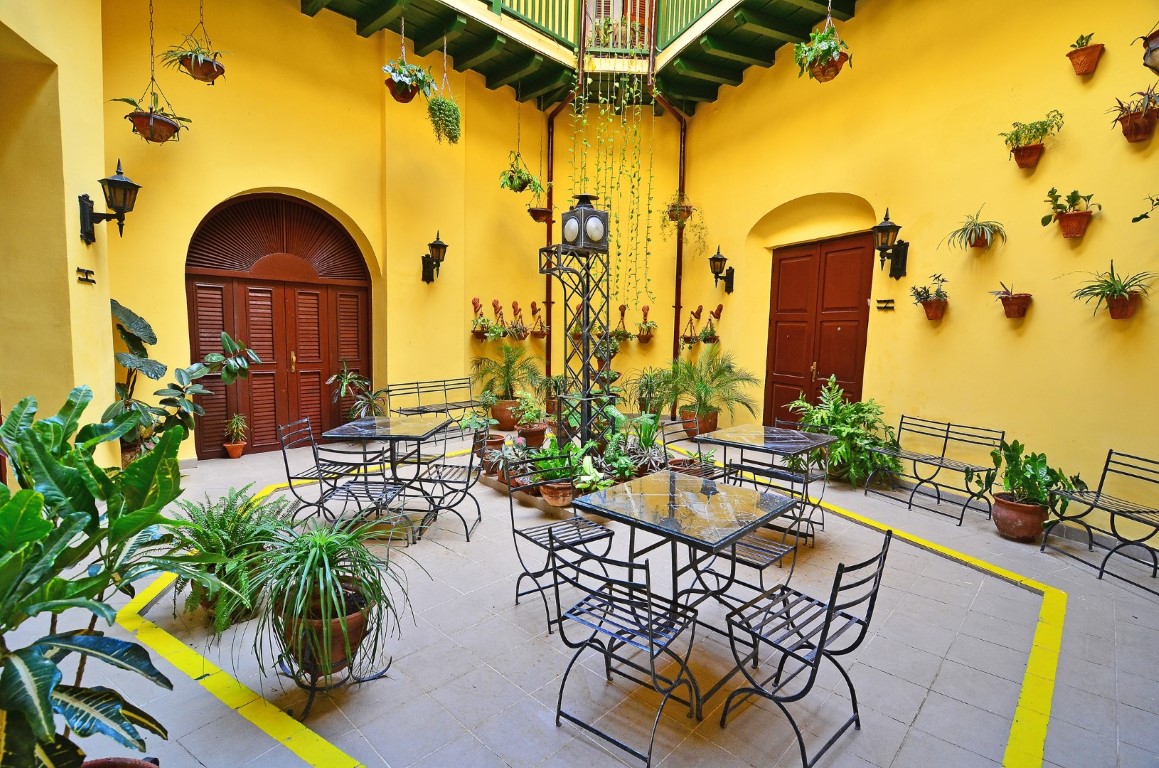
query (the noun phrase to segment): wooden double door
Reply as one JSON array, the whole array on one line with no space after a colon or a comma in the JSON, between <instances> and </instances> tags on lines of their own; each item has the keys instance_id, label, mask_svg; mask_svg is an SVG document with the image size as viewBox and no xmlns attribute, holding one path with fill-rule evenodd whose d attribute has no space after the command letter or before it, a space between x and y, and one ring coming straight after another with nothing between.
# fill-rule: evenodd
<instances>
[{"instance_id":1,"label":"wooden double door","mask_svg":"<svg viewBox=\"0 0 1159 768\"><path fill-rule=\"evenodd\" d=\"M309 416L317 434L343 422L341 407L333 402L326 380L345 363L352 369L368 374L370 370L369 317L369 288L345 285L310 284L240 277L189 275L187 281L193 360L221 349L220 335L223 330L247 344L263 361L252 366L249 378L226 388L216 375L201 380L214 394L199 401L205 411L195 431L198 458L224 457L222 433L226 422L235 413L245 413L250 423L249 452L259 452L279 449L276 426Z\"/></svg>"},{"instance_id":2,"label":"wooden double door","mask_svg":"<svg viewBox=\"0 0 1159 768\"><path fill-rule=\"evenodd\" d=\"M824 383L832 374L851 400L861 400L874 253L871 234L864 233L774 250L771 289L764 417L766 425L778 420L796 420L797 416L789 412L786 406L801 395L814 403Z\"/></svg>"}]
</instances>

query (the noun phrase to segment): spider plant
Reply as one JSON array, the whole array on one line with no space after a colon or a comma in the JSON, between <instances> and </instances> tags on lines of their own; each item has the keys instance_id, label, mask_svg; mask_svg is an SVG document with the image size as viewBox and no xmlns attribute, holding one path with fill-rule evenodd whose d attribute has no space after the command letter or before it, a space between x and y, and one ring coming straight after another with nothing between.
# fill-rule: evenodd
<instances>
[{"instance_id":1,"label":"spider plant","mask_svg":"<svg viewBox=\"0 0 1159 768\"><path fill-rule=\"evenodd\" d=\"M1094 277L1081 287L1073 292L1073 298L1082 300L1086 303L1095 302L1094 315L1103 302L1116 298L1128 298L1133 292L1145 296L1149 294L1149 284L1157 275L1153 272L1142 272L1131 275L1123 275L1115 273L1113 259L1108 272L1089 273Z\"/></svg>"},{"instance_id":2,"label":"spider plant","mask_svg":"<svg viewBox=\"0 0 1159 768\"><path fill-rule=\"evenodd\" d=\"M951 246L965 250L971 247L983 247L988 250L993 244L996 237L1006 242L1006 231L999 221L981 220L982 207L976 214L967 215L962 225L947 235L944 241Z\"/></svg>"}]
</instances>

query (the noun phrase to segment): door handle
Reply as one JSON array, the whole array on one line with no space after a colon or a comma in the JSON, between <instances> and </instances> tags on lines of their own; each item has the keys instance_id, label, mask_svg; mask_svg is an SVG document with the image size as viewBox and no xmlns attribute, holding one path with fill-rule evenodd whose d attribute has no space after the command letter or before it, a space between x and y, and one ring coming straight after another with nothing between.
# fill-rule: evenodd
<instances>
[{"instance_id":1,"label":"door handle","mask_svg":"<svg viewBox=\"0 0 1159 768\"><path fill-rule=\"evenodd\" d=\"M815 382L816 380L817 368L817 364L814 360L811 367L811 381Z\"/></svg>"},{"instance_id":2,"label":"door handle","mask_svg":"<svg viewBox=\"0 0 1159 768\"><path fill-rule=\"evenodd\" d=\"M293 351L291 351L290 356L290 361L291 365L290 370L291 373L296 373L296 353Z\"/></svg>"}]
</instances>

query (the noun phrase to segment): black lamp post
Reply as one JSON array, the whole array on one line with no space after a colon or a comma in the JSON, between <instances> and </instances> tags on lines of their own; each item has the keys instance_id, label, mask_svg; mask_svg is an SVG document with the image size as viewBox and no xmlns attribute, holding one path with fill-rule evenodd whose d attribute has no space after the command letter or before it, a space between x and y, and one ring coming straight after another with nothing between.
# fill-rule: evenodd
<instances>
[{"instance_id":1,"label":"black lamp post","mask_svg":"<svg viewBox=\"0 0 1159 768\"><path fill-rule=\"evenodd\" d=\"M422 256L422 280L426 283L431 283L438 276L442 262L443 263L448 245L441 241L439 232L437 231L435 240L428 244L428 254Z\"/></svg>"},{"instance_id":2,"label":"black lamp post","mask_svg":"<svg viewBox=\"0 0 1159 768\"><path fill-rule=\"evenodd\" d=\"M881 269L884 269L886 260L890 260L890 269L889 276L897 280L906 275L906 264L908 256L908 243L897 239L901 226L890 221L888 207L883 221L872 227L874 246L879 253Z\"/></svg>"},{"instance_id":3,"label":"black lamp post","mask_svg":"<svg viewBox=\"0 0 1159 768\"><path fill-rule=\"evenodd\" d=\"M592 202L598 198L594 195L576 194L576 205L562 214L561 232L564 247L580 251L608 252L608 212L594 208Z\"/></svg>"},{"instance_id":4,"label":"black lamp post","mask_svg":"<svg viewBox=\"0 0 1159 768\"><path fill-rule=\"evenodd\" d=\"M80 211L80 232L82 241L88 244L95 242L94 224L110 220L117 220L119 234L123 237L124 215L133 210L138 191L141 187L123 174L121 163L118 159L116 174L99 180L108 207L113 213L95 213L93 200L86 194L79 195Z\"/></svg>"},{"instance_id":5,"label":"black lamp post","mask_svg":"<svg viewBox=\"0 0 1159 768\"><path fill-rule=\"evenodd\" d=\"M727 257L723 256L719 246L715 255L709 257L709 264L711 272L714 277L714 285L717 285L722 279L724 282L724 289L726 293L731 294L734 288L734 283L735 271L733 267L725 267L727 261Z\"/></svg>"}]
</instances>

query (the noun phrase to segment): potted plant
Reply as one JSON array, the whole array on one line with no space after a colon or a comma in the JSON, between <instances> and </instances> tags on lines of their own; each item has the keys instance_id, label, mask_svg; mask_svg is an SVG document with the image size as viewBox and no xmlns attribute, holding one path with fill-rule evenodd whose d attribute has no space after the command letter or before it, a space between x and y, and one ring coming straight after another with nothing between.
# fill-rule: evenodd
<instances>
[{"instance_id":1,"label":"potted plant","mask_svg":"<svg viewBox=\"0 0 1159 768\"><path fill-rule=\"evenodd\" d=\"M687 197L678 192L670 200L667 206L666 216L660 220L662 234L667 238L674 234L684 240L686 250L685 257L693 257L703 252L707 244L707 228L700 207L693 205Z\"/></svg>"},{"instance_id":2,"label":"potted plant","mask_svg":"<svg viewBox=\"0 0 1159 768\"><path fill-rule=\"evenodd\" d=\"M1032 295L1028 293L1015 293L1003 283L1000 282L1001 290L991 292L1002 304L1007 318L1015 319L1025 317L1028 308L1032 300Z\"/></svg>"},{"instance_id":3,"label":"potted plant","mask_svg":"<svg viewBox=\"0 0 1159 768\"><path fill-rule=\"evenodd\" d=\"M694 208L683 193L677 191L666 206L666 215L668 220L678 224L687 221L692 215Z\"/></svg>"},{"instance_id":4,"label":"potted plant","mask_svg":"<svg viewBox=\"0 0 1159 768\"><path fill-rule=\"evenodd\" d=\"M589 455L584 455L580 466L573 477L572 484L575 490L582 494L592 493L604 490L614 484L612 479L601 472L595 467L593 457Z\"/></svg>"},{"instance_id":5,"label":"potted plant","mask_svg":"<svg viewBox=\"0 0 1159 768\"><path fill-rule=\"evenodd\" d=\"M328 378L325 383L335 386L332 395L332 402L337 404L350 397L350 405L347 411L348 418L355 419L378 417L388 415L386 389L373 390L371 381L356 371L350 371L344 359L341 370Z\"/></svg>"},{"instance_id":6,"label":"potted plant","mask_svg":"<svg viewBox=\"0 0 1159 768\"><path fill-rule=\"evenodd\" d=\"M256 605L256 594L252 578L252 559L264 552L265 543L274 531L293 518L287 499L258 498L250 494L251 484L240 489L231 488L215 501L206 495L204 501L177 500L184 515L172 529L174 548L189 554L212 555L219 561L206 567L219 583L206 584L182 578L176 582L173 591L174 607L180 594L187 585L189 589L184 605L185 613L191 613L202 607L212 618L212 631L219 635L235 623L247 619Z\"/></svg>"},{"instance_id":7,"label":"potted plant","mask_svg":"<svg viewBox=\"0 0 1159 768\"><path fill-rule=\"evenodd\" d=\"M911 287L910 292L914 299L914 303L922 305L928 320L934 321L942 319L948 300L948 295L943 286L949 281L940 274L932 274L931 278L932 286L916 285Z\"/></svg>"},{"instance_id":8,"label":"potted plant","mask_svg":"<svg viewBox=\"0 0 1159 768\"><path fill-rule=\"evenodd\" d=\"M1093 33L1079 36L1075 43L1071 43L1071 51L1067 53L1077 76L1086 76L1094 73L1105 47L1103 44L1092 44Z\"/></svg>"},{"instance_id":9,"label":"potted plant","mask_svg":"<svg viewBox=\"0 0 1159 768\"><path fill-rule=\"evenodd\" d=\"M189 118L179 116L170 109L161 106L158 93L150 90L151 100L144 106L139 100L128 97L115 98L111 100L130 104L134 108L125 118L131 122L134 131L148 142L155 143L164 143L170 140L179 140L179 131L192 123Z\"/></svg>"},{"instance_id":10,"label":"potted plant","mask_svg":"<svg viewBox=\"0 0 1159 768\"><path fill-rule=\"evenodd\" d=\"M555 374L557 375L541 377L539 391L545 403L545 414L549 416L557 414L558 406L558 399L564 392L566 385L566 378L564 374Z\"/></svg>"},{"instance_id":11,"label":"potted plant","mask_svg":"<svg viewBox=\"0 0 1159 768\"><path fill-rule=\"evenodd\" d=\"M545 438L546 428L544 421L545 413L543 408L535 394L527 391L519 391L516 396L517 401L516 412L518 434L524 441L528 448L538 448L542 446Z\"/></svg>"},{"instance_id":12,"label":"potted plant","mask_svg":"<svg viewBox=\"0 0 1159 768\"><path fill-rule=\"evenodd\" d=\"M658 415L672 402L671 381L671 369L665 369L646 367L626 380L625 387L629 403L636 406L640 413Z\"/></svg>"},{"instance_id":13,"label":"potted plant","mask_svg":"<svg viewBox=\"0 0 1159 768\"><path fill-rule=\"evenodd\" d=\"M717 427L719 411L725 409L733 417L737 406L741 406L755 416L755 401L743 391L746 387L760 383L753 374L737 365L731 353L723 352L719 345L712 345L695 362L684 358L673 360L669 375L669 384L673 400L679 404L680 417L685 422L696 421L696 428L687 428L689 437L714 431Z\"/></svg>"},{"instance_id":14,"label":"potted plant","mask_svg":"<svg viewBox=\"0 0 1159 768\"><path fill-rule=\"evenodd\" d=\"M490 320L481 316L479 316L472 319L471 334L477 339L481 341L485 340L488 332L492 324Z\"/></svg>"},{"instance_id":15,"label":"potted plant","mask_svg":"<svg viewBox=\"0 0 1159 768\"><path fill-rule=\"evenodd\" d=\"M479 398L480 410L468 410L457 422L459 429L464 433L473 433L497 425L498 421L485 415L487 411L494 402L493 396L488 393L483 393ZM505 439L503 435L489 433L485 439L485 447L477 454L483 459L487 449L492 449L500 447Z\"/></svg>"},{"instance_id":16,"label":"potted plant","mask_svg":"<svg viewBox=\"0 0 1159 768\"><path fill-rule=\"evenodd\" d=\"M180 68L188 73L193 79L213 85L216 79L224 75L225 69L219 60L223 53L213 49L207 36L204 42L193 35L186 35L184 40L180 45L173 46L161 54L162 63L166 66Z\"/></svg>"},{"instance_id":17,"label":"potted plant","mask_svg":"<svg viewBox=\"0 0 1159 768\"><path fill-rule=\"evenodd\" d=\"M538 205L540 202L538 195L534 201L535 205L528 206L528 212L533 221L537 223L546 223L550 221L552 212L551 208Z\"/></svg>"},{"instance_id":18,"label":"potted plant","mask_svg":"<svg viewBox=\"0 0 1159 768\"><path fill-rule=\"evenodd\" d=\"M525 164L518 150L512 150L509 155L509 167L500 173L500 187L518 193L530 189L537 198L545 193L544 188L537 178L532 174Z\"/></svg>"},{"instance_id":19,"label":"potted plant","mask_svg":"<svg viewBox=\"0 0 1159 768\"><path fill-rule=\"evenodd\" d=\"M1159 75L1159 25L1146 35L1135 39L1141 41L1143 46L1143 65Z\"/></svg>"},{"instance_id":20,"label":"potted plant","mask_svg":"<svg viewBox=\"0 0 1159 768\"><path fill-rule=\"evenodd\" d=\"M1115 273L1112 259L1108 272L1092 273L1093 279L1074 291L1072 297L1086 302L1095 301L1094 314L1102 303L1106 302L1112 319L1127 319L1132 317L1142 297L1149 293L1149 284L1157 275L1152 272L1142 272L1132 275L1120 275Z\"/></svg>"},{"instance_id":21,"label":"potted plant","mask_svg":"<svg viewBox=\"0 0 1159 768\"><path fill-rule=\"evenodd\" d=\"M274 658L288 661L297 680L313 685L333 686L335 674L348 670L356 676L372 669L389 633L399 630L399 609L407 605L405 575L391 559L392 548L387 546L383 555L367 547L384 536L376 523L342 518L332 524L313 521L298 527L283 524L263 542L263 551L250 559L260 607L253 649L261 668L272 669L269 651L273 650Z\"/></svg>"},{"instance_id":22,"label":"potted plant","mask_svg":"<svg viewBox=\"0 0 1159 768\"><path fill-rule=\"evenodd\" d=\"M799 68L799 78L807 73L809 77L823 83L830 81L837 76L846 62L852 66L851 54L847 53L849 47L839 36L831 21L827 19L825 26L821 31L810 31L810 40L806 43L795 43L794 48L794 60Z\"/></svg>"},{"instance_id":23,"label":"potted plant","mask_svg":"<svg viewBox=\"0 0 1159 768\"><path fill-rule=\"evenodd\" d=\"M719 342L719 337L712 318L710 317L705 326L698 335L700 342L707 344L715 344Z\"/></svg>"},{"instance_id":24,"label":"potted plant","mask_svg":"<svg viewBox=\"0 0 1159 768\"><path fill-rule=\"evenodd\" d=\"M226 424L224 432L226 439L224 447L230 459L240 459L245 448L248 431L247 417L240 413L235 413Z\"/></svg>"},{"instance_id":25,"label":"potted plant","mask_svg":"<svg viewBox=\"0 0 1159 768\"><path fill-rule=\"evenodd\" d=\"M429 70L419 65L409 63L403 58L392 60L383 66L383 71L387 76L385 83L396 101L403 103L409 103L420 91L425 96L429 98L436 84Z\"/></svg>"},{"instance_id":26,"label":"potted plant","mask_svg":"<svg viewBox=\"0 0 1159 768\"><path fill-rule=\"evenodd\" d=\"M1091 202L1094 194L1082 195L1075 189L1063 199L1053 186L1048 192L1048 196L1045 201L1049 204L1052 212L1041 218L1042 227L1048 226L1053 220L1057 220L1064 238L1081 238L1084 234L1094 213ZM1101 209L1101 204L1093 204L1095 208Z\"/></svg>"},{"instance_id":27,"label":"potted plant","mask_svg":"<svg viewBox=\"0 0 1159 768\"><path fill-rule=\"evenodd\" d=\"M525 324L519 316L516 316L505 329L508 336L517 341L523 341L528 337L530 330Z\"/></svg>"},{"instance_id":28,"label":"potted plant","mask_svg":"<svg viewBox=\"0 0 1159 768\"><path fill-rule=\"evenodd\" d=\"M1149 140L1153 134L1159 117L1159 96L1156 92L1156 86L1152 85L1144 90L1131 94L1140 98L1124 102L1116 98L1116 106L1107 111L1115 116L1111 125L1118 124L1128 142L1137 143Z\"/></svg>"},{"instance_id":29,"label":"potted plant","mask_svg":"<svg viewBox=\"0 0 1159 768\"><path fill-rule=\"evenodd\" d=\"M572 456L577 462L582 451L578 445L568 444L567 449L561 451L557 439L554 435L547 438L540 450L531 454L535 461L535 467L538 479L545 482L540 488L542 498L553 506L562 508L570 506L573 495L572 474Z\"/></svg>"},{"instance_id":30,"label":"potted plant","mask_svg":"<svg viewBox=\"0 0 1159 768\"><path fill-rule=\"evenodd\" d=\"M497 399L491 408L491 416L498 421L498 428L503 431L515 430L516 424L516 391L527 388L535 389L542 375L539 368L531 354L526 348L505 342L501 346L499 359L479 357L472 360L471 367L477 391L491 393Z\"/></svg>"},{"instance_id":31,"label":"potted plant","mask_svg":"<svg viewBox=\"0 0 1159 768\"><path fill-rule=\"evenodd\" d=\"M1059 110L1050 110L1044 119L1028 123L1013 122L1010 132L999 133L1003 138L1018 167L1025 169L1032 168L1036 166L1044 150L1044 142L1046 138L1057 133L1064 126L1063 115Z\"/></svg>"},{"instance_id":32,"label":"potted plant","mask_svg":"<svg viewBox=\"0 0 1159 768\"><path fill-rule=\"evenodd\" d=\"M954 230L946 236L945 240L952 247L956 247L964 250L971 248L990 249L997 237L1006 242L1006 231L999 221L981 220L981 207L975 215L967 215L961 227Z\"/></svg>"},{"instance_id":33,"label":"potted plant","mask_svg":"<svg viewBox=\"0 0 1159 768\"><path fill-rule=\"evenodd\" d=\"M445 138L449 144L457 144L461 137L461 113L458 105L451 96L435 95L428 98L428 116L438 142L441 142Z\"/></svg>"},{"instance_id":34,"label":"potted plant","mask_svg":"<svg viewBox=\"0 0 1159 768\"><path fill-rule=\"evenodd\" d=\"M981 475L967 471L967 482L975 484L984 492L990 491L998 471L1002 470L1003 492L993 493L992 518L1000 536L1014 541L1028 543L1035 542L1041 534L1049 512L1060 513L1066 510L1067 500L1055 495L1054 491L1086 487L1078 476L1068 478L1061 470L1049 467L1046 455L1037 453L1025 454L1025 446L1016 440L1008 445L1005 440L990 453L995 466Z\"/></svg>"}]
</instances>

